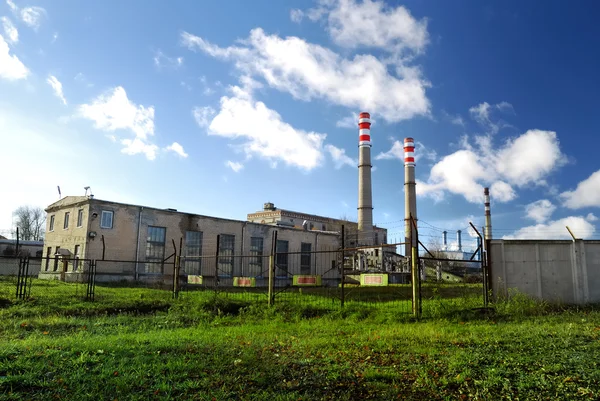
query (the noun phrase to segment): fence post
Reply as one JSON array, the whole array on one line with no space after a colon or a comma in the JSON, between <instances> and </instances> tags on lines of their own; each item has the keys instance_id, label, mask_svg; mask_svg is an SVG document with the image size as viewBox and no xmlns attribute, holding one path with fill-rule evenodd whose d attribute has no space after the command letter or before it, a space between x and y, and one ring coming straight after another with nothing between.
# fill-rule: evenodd
<instances>
[{"instance_id":1,"label":"fence post","mask_svg":"<svg viewBox=\"0 0 600 401\"><path fill-rule=\"evenodd\" d=\"M341 265L341 305L342 309L344 307L345 299L345 227L343 224L341 227L342 234L341 237L341 257L342 260Z\"/></svg>"},{"instance_id":2,"label":"fence post","mask_svg":"<svg viewBox=\"0 0 600 401\"><path fill-rule=\"evenodd\" d=\"M272 306L274 303L274 282L275 262L277 242L277 231L272 232L272 238L271 251L269 259L269 264L268 287L268 306Z\"/></svg>"},{"instance_id":3,"label":"fence post","mask_svg":"<svg viewBox=\"0 0 600 401\"><path fill-rule=\"evenodd\" d=\"M218 286L219 282L219 272L218 272L220 247L220 235L217 235L216 251L215 256L215 286Z\"/></svg>"},{"instance_id":4,"label":"fence post","mask_svg":"<svg viewBox=\"0 0 600 401\"><path fill-rule=\"evenodd\" d=\"M418 233L415 221L411 214L410 218L411 224L415 227L410 232L411 266L412 295L413 299L413 314L416 318L420 318L422 310L421 307L421 292L418 255Z\"/></svg>"}]
</instances>

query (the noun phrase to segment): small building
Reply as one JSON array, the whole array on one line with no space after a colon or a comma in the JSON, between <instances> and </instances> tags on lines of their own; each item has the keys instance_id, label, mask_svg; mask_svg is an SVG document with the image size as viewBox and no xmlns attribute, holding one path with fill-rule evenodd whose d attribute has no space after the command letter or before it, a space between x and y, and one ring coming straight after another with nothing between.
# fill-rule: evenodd
<instances>
[{"instance_id":1,"label":"small building","mask_svg":"<svg viewBox=\"0 0 600 401\"><path fill-rule=\"evenodd\" d=\"M84 260L97 260L98 281L125 280L143 280L167 282L173 278L175 249L182 257L182 276L201 276L206 280L218 280L223 285L232 284L234 277L246 277L265 278L268 274L268 257L271 252L272 233L277 230L277 275L283 278L295 274L327 274L323 278L335 279L338 270L331 268L335 264L340 243L339 233L316 230L300 230L290 227L269 225L180 212L174 209L162 209L96 199L91 196L68 196L46 207L47 223L44 245L44 259L39 278L54 278L66 280L80 280ZM320 253L314 251L332 251Z\"/></svg>"},{"instance_id":2,"label":"small building","mask_svg":"<svg viewBox=\"0 0 600 401\"><path fill-rule=\"evenodd\" d=\"M251 222L270 225L275 225L281 227L288 227L310 231L315 230L336 232L341 234L342 226L344 226L346 247L353 247L361 245L364 241L358 234L358 223L349 221L282 209L277 208L273 203L268 202L263 205L263 210L253 213L247 214L247 220ZM372 244L377 245L387 244L387 229L373 226L373 239Z\"/></svg>"},{"instance_id":3,"label":"small building","mask_svg":"<svg viewBox=\"0 0 600 401\"><path fill-rule=\"evenodd\" d=\"M18 257L18 256L41 257L43 250L43 241L39 241L21 240L17 241L16 239L7 239L3 237L0 241L0 256L4 256L9 257L13 256ZM18 245L18 251L16 250Z\"/></svg>"}]
</instances>

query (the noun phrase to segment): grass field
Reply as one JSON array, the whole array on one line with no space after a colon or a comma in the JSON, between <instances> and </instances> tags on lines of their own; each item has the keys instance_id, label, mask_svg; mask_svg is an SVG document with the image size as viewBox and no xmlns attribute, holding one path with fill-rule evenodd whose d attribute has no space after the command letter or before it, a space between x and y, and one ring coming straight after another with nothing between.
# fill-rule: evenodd
<instances>
[{"instance_id":1,"label":"grass field","mask_svg":"<svg viewBox=\"0 0 600 401\"><path fill-rule=\"evenodd\" d=\"M0 399L17 400L37 399L108 400L188 399L209 400L235 399L306 400L409 399L420 400L455 399L518 400L600 399L600 312L594 308L581 309L552 307L516 295L512 301L495 304L493 314L471 309L480 301L470 287L427 287L423 319L415 322L409 314L396 311L401 303L373 303L349 302L344 309L324 307L320 302L280 302L272 309L245 303L241 297L215 297L209 292L186 293L175 302L162 290L97 287L101 298L94 303L76 300L73 285L47 282L48 297L39 297L27 302L0 301ZM11 294L8 283L0 283L0 294Z\"/></svg>"}]
</instances>

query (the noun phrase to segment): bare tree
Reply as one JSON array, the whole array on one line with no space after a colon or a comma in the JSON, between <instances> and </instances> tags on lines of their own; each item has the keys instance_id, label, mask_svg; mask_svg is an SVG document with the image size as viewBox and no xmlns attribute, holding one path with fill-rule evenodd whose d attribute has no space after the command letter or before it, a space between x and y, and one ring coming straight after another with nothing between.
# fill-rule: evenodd
<instances>
[{"instance_id":1,"label":"bare tree","mask_svg":"<svg viewBox=\"0 0 600 401\"><path fill-rule=\"evenodd\" d=\"M357 222L357 217L355 216L349 216L348 214L344 213L338 219L343 221L356 222Z\"/></svg>"},{"instance_id":2,"label":"bare tree","mask_svg":"<svg viewBox=\"0 0 600 401\"><path fill-rule=\"evenodd\" d=\"M15 227L19 227L19 238L25 240L33 240L37 241L43 238L46 215L45 211L41 207L21 206L12 213L15 218Z\"/></svg>"}]
</instances>

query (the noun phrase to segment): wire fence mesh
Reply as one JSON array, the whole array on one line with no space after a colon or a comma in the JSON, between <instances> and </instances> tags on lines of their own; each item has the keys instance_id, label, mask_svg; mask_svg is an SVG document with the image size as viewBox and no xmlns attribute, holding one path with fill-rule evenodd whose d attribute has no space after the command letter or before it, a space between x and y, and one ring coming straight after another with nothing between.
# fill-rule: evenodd
<instances>
[{"instance_id":1,"label":"wire fence mesh","mask_svg":"<svg viewBox=\"0 0 600 401\"><path fill-rule=\"evenodd\" d=\"M159 260L91 260L56 256L26 258L0 257L0 298L4 303L19 298L50 305L67 304L70 299L110 303L134 295L145 301L168 301L176 298L190 301L218 296L245 303L267 307L273 303L335 309L347 306L358 307L372 307L378 305L402 314L413 314L413 287L411 281L410 260L389 260L371 251L352 249L293 250L282 248L267 255L255 252L247 255L237 255L220 252L214 255L194 256L178 256L177 252ZM456 282L443 279L443 274L450 273L436 268L436 261L421 261L419 276L418 295L424 316L437 313L440 309L457 307L472 308L482 306L482 288L480 283L468 284L465 279L459 280L461 271L473 267L454 263Z\"/></svg>"}]
</instances>

